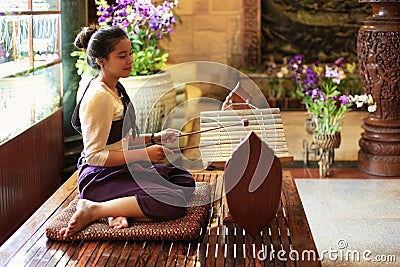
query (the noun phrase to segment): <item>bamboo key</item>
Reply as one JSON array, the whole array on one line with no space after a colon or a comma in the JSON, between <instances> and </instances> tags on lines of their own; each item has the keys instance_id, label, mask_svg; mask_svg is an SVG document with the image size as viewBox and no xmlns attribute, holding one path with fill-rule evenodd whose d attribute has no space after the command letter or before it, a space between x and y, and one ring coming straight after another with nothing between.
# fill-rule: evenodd
<instances>
[{"instance_id":1,"label":"bamboo key","mask_svg":"<svg viewBox=\"0 0 400 267\"><path fill-rule=\"evenodd\" d=\"M188 136L190 135L202 133L210 131L217 130L221 128L236 126L240 126L240 125L245 127L249 125L249 120L247 119L243 119L238 123L226 125L220 125L220 126L208 129L202 130L186 133L181 133L179 136L179 137L184 136Z\"/></svg>"},{"instance_id":2,"label":"bamboo key","mask_svg":"<svg viewBox=\"0 0 400 267\"><path fill-rule=\"evenodd\" d=\"M169 149L175 152L178 151L183 151L191 149L207 147L211 146L215 146L228 144L232 144L232 142L222 142L218 143L212 143L200 145L198 145L191 146L179 148Z\"/></svg>"}]
</instances>

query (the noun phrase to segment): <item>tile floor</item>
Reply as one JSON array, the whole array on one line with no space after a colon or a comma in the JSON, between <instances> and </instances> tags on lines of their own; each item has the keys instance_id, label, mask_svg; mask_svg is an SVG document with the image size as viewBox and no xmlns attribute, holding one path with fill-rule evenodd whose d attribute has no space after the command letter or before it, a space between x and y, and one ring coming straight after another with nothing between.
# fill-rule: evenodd
<instances>
[{"instance_id":1,"label":"tile floor","mask_svg":"<svg viewBox=\"0 0 400 267\"><path fill-rule=\"evenodd\" d=\"M400 179L343 179L331 178L329 179L295 179L296 183L320 257L323 256L322 266L400 266L400 252L399 248L400 234Z\"/></svg>"}]
</instances>

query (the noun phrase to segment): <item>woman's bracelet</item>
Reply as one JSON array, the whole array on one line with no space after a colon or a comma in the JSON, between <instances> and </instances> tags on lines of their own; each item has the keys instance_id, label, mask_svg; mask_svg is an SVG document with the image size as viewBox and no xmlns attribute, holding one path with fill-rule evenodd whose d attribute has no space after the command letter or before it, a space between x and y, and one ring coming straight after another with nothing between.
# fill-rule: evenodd
<instances>
[{"instance_id":1,"label":"woman's bracelet","mask_svg":"<svg viewBox=\"0 0 400 267\"><path fill-rule=\"evenodd\" d=\"M155 133L152 133L150 139L151 144L154 144L152 145L156 144L155 139Z\"/></svg>"}]
</instances>

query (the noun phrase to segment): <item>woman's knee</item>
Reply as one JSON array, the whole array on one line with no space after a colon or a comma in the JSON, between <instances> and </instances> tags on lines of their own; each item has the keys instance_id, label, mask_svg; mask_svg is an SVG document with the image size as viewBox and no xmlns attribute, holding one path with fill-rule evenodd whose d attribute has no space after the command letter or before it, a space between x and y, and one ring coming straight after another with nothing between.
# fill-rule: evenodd
<instances>
[{"instance_id":1,"label":"woman's knee","mask_svg":"<svg viewBox=\"0 0 400 267\"><path fill-rule=\"evenodd\" d=\"M165 205L162 210L162 212L163 213L159 214L161 220L169 220L176 219L182 217L186 214L187 208L185 207L172 206L172 205L165 204Z\"/></svg>"},{"instance_id":2,"label":"woman's knee","mask_svg":"<svg viewBox=\"0 0 400 267\"><path fill-rule=\"evenodd\" d=\"M176 185L178 185L187 188L187 187L192 188L190 187L195 187L196 185L194 178L190 175L186 175L184 176L180 176L174 177L172 178L172 182Z\"/></svg>"},{"instance_id":3,"label":"woman's knee","mask_svg":"<svg viewBox=\"0 0 400 267\"><path fill-rule=\"evenodd\" d=\"M175 219L181 217L185 215L187 210L186 206L182 202L181 205L177 204L173 204L170 197L167 202L165 199L157 199L148 195L143 196L139 196L138 198L141 209L144 214L149 218L156 221L161 221Z\"/></svg>"}]
</instances>

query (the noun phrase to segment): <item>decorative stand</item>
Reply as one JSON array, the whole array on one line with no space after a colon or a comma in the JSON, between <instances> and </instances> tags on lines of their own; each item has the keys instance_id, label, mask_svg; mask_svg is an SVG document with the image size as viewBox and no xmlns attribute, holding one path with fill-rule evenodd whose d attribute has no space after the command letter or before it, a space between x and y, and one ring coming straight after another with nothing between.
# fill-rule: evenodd
<instances>
[{"instance_id":1,"label":"decorative stand","mask_svg":"<svg viewBox=\"0 0 400 267\"><path fill-rule=\"evenodd\" d=\"M308 164L310 155L313 155L313 158L317 158L319 157L321 159L323 152L323 151L327 149L325 148L320 147L319 143L315 141L315 138L313 138L313 141L309 144L308 140L306 139L303 140L303 161L306 166ZM306 132L310 135L314 135L315 133L315 123L313 123L311 117L307 116L304 124L305 126ZM335 149L339 147L339 144L337 147L333 147L329 149L329 165L331 165L334 163L334 159ZM324 158L326 155L326 153L324 153Z\"/></svg>"},{"instance_id":2,"label":"decorative stand","mask_svg":"<svg viewBox=\"0 0 400 267\"><path fill-rule=\"evenodd\" d=\"M314 143L321 149L320 156L321 154L320 159L318 163L319 165L319 170L320 176L321 176L325 177L330 175L330 167L332 154L331 154L334 149L339 147L341 142L341 136L340 132L338 132L334 134L328 134L322 135L314 134L313 137L313 143Z\"/></svg>"},{"instance_id":3,"label":"decorative stand","mask_svg":"<svg viewBox=\"0 0 400 267\"><path fill-rule=\"evenodd\" d=\"M364 172L375 175L384 176L400 176L400 51L399 47L400 43L400 0L359 0L359 2L370 3L373 11L373 16L369 17L364 20L364 25L359 31L357 45L360 73L365 92L372 95L377 106L377 110L368 117L363 120L362 127L365 131L362 133L362 137L359 142L360 150L358 155L359 169Z\"/></svg>"}]
</instances>

